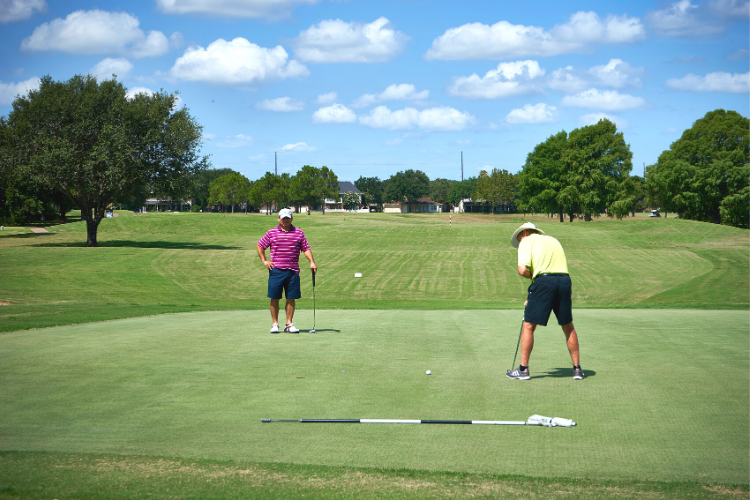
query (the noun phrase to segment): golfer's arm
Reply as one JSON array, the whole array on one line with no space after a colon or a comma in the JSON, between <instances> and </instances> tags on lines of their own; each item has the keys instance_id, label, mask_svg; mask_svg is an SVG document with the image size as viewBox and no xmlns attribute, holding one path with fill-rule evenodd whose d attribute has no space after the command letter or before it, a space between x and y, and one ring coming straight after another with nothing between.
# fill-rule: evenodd
<instances>
[{"instance_id":1,"label":"golfer's arm","mask_svg":"<svg viewBox=\"0 0 750 500\"><path fill-rule=\"evenodd\" d=\"M317 267L314 261L314 259L312 253L310 249L309 249L305 251L304 250L304 254L306 258L307 258L311 265L311 269L317 270Z\"/></svg>"},{"instance_id":2,"label":"golfer's arm","mask_svg":"<svg viewBox=\"0 0 750 500\"><path fill-rule=\"evenodd\" d=\"M519 275L525 278L529 279L533 278L530 270L525 267L527 266L520 265L522 266L518 266L518 271Z\"/></svg>"},{"instance_id":3,"label":"golfer's arm","mask_svg":"<svg viewBox=\"0 0 750 500\"><path fill-rule=\"evenodd\" d=\"M262 263L265 265L266 260L265 255L265 249L259 245L257 247L257 251Z\"/></svg>"}]
</instances>

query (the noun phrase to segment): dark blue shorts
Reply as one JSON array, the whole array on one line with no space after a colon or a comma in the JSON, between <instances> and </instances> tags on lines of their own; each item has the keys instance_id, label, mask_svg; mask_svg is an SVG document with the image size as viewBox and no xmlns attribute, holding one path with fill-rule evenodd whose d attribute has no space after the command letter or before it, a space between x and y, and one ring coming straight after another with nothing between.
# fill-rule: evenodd
<instances>
[{"instance_id":1,"label":"dark blue shorts","mask_svg":"<svg viewBox=\"0 0 750 500\"><path fill-rule=\"evenodd\" d=\"M272 299L282 299L282 289L286 299L297 299L301 298L300 280L299 275L290 269L280 269L274 268L269 271L268 288L268 297Z\"/></svg>"},{"instance_id":2,"label":"dark blue shorts","mask_svg":"<svg viewBox=\"0 0 750 500\"><path fill-rule=\"evenodd\" d=\"M536 278L528 290L528 302L524 315L524 321L533 324L547 326L551 311L554 311L559 325L565 325L572 322L572 283L570 277L566 275L543 275Z\"/></svg>"}]
</instances>

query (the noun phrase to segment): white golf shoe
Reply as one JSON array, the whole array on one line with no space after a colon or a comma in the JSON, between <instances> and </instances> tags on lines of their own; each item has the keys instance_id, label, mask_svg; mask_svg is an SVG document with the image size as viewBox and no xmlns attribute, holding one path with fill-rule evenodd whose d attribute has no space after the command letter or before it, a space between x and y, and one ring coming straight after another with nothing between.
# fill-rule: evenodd
<instances>
[{"instance_id":1,"label":"white golf shoe","mask_svg":"<svg viewBox=\"0 0 750 500\"><path fill-rule=\"evenodd\" d=\"M293 323L289 323L291 324L287 324L284 329L284 332L291 333L299 333L299 329L295 327Z\"/></svg>"},{"instance_id":2,"label":"white golf shoe","mask_svg":"<svg viewBox=\"0 0 750 500\"><path fill-rule=\"evenodd\" d=\"M279 327L278 323L274 323L271 328L270 331L271 334L279 333Z\"/></svg>"}]
</instances>

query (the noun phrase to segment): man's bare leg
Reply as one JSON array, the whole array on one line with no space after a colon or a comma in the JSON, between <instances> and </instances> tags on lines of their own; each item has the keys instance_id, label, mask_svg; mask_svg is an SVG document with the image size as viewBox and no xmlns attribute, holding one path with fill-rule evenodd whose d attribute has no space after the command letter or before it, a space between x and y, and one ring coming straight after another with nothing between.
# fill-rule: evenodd
<instances>
[{"instance_id":1,"label":"man's bare leg","mask_svg":"<svg viewBox=\"0 0 750 500\"><path fill-rule=\"evenodd\" d=\"M534 343L534 332L537 325L523 321L523 325L521 337L521 366L528 366L530 355L533 349Z\"/></svg>"},{"instance_id":2,"label":"man's bare leg","mask_svg":"<svg viewBox=\"0 0 750 500\"><path fill-rule=\"evenodd\" d=\"M293 323L293 318L295 310L296 304L295 299L286 299L285 311L286 313L286 325Z\"/></svg>"},{"instance_id":3,"label":"man's bare leg","mask_svg":"<svg viewBox=\"0 0 750 500\"><path fill-rule=\"evenodd\" d=\"M270 304L270 310L272 318L272 322L275 324L278 324L279 308L279 299L271 299Z\"/></svg>"},{"instance_id":4,"label":"man's bare leg","mask_svg":"<svg viewBox=\"0 0 750 500\"><path fill-rule=\"evenodd\" d=\"M576 331L572 322L562 326L563 331L566 337L566 341L569 352L574 366L579 366L579 345Z\"/></svg>"}]
</instances>

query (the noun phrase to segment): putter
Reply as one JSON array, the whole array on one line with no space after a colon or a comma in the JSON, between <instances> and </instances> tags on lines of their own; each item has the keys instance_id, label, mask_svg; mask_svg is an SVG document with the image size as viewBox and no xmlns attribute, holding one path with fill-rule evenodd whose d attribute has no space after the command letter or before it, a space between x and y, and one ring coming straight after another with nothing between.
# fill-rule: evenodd
<instances>
[{"instance_id":1,"label":"putter","mask_svg":"<svg viewBox=\"0 0 750 500\"><path fill-rule=\"evenodd\" d=\"M314 324L313 328L309 333L313 334L317 333L315 327L315 271L313 268L312 273L312 282L313 288L314 308Z\"/></svg>"},{"instance_id":2,"label":"putter","mask_svg":"<svg viewBox=\"0 0 750 500\"><path fill-rule=\"evenodd\" d=\"M513 370L515 366L515 362L517 355L518 349L520 345L520 341L523 329L523 321L522 319L521 328L519 334L516 351L515 352L512 365L510 369L511 370Z\"/></svg>"}]
</instances>

